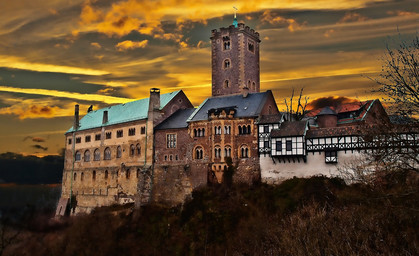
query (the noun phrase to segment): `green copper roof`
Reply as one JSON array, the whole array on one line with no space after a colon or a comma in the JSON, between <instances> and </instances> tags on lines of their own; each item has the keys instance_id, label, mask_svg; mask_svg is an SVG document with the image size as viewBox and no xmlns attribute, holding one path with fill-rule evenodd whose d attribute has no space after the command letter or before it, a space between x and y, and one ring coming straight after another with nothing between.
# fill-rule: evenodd
<instances>
[{"instance_id":1,"label":"green copper roof","mask_svg":"<svg viewBox=\"0 0 419 256\"><path fill-rule=\"evenodd\" d=\"M148 116L149 98L146 98L122 104L116 105L108 107L87 113L80 121L80 126L78 131L112 125L137 120L146 119ZM163 109L180 91L180 90L169 93L160 95L160 109ZM108 123L102 124L104 111L108 111ZM75 128L71 127L66 133L73 132Z\"/></svg>"}]
</instances>

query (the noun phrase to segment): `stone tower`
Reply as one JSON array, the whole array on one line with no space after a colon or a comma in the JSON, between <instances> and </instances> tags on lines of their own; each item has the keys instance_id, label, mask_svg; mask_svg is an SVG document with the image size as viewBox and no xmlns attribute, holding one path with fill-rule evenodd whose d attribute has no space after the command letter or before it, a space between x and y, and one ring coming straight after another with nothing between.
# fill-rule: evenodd
<instances>
[{"instance_id":1,"label":"stone tower","mask_svg":"<svg viewBox=\"0 0 419 256\"><path fill-rule=\"evenodd\" d=\"M212 30L211 42L212 52L212 96L217 96L242 93L245 89L251 92L260 92L259 46L260 42L259 33L241 23L237 23L236 18L231 26L224 28Z\"/></svg>"}]
</instances>

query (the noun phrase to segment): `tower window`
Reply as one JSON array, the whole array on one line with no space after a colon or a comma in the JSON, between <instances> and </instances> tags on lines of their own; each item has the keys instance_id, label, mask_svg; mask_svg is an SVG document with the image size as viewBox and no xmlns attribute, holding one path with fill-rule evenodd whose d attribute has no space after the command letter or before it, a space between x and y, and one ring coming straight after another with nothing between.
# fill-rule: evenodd
<instances>
[{"instance_id":1,"label":"tower window","mask_svg":"<svg viewBox=\"0 0 419 256\"><path fill-rule=\"evenodd\" d=\"M249 40L248 43L248 50L253 53L254 53L254 43L253 42Z\"/></svg>"},{"instance_id":2,"label":"tower window","mask_svg":"<svg viewBox=\"0 0 419 256\"><path fill-rule=\"evenodd\" d=\"M230 41L224 41L223 44L223 50L230 50Z\"/></svg>"},{"instance_id":3,"label":"tower window","mask_svg":"<svg viewBox=\"0 0 419 256\"><path fill-rule=\"evenodd\" d=\"M225 80L224 83L224 88L229 88L230 87L229 80Z\"/></svg>"},{"instance_id":4,"label":"tower window","mask_svg":"<svg viewBox=\"0 0 419 256\"><path fill-rule=\"evenodd\" d=\"M225 60L224 61L224 69L226 69L230 68L231 64L230 66L230 61L231 60L227 59Z\"/></svg>"}]
</instances>

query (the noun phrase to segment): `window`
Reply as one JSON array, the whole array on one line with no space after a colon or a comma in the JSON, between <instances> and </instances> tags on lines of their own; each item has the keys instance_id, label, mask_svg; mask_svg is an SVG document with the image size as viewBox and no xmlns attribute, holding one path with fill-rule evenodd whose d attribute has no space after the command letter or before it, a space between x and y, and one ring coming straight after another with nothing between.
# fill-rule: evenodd
<instances>
[{"instance_id":1,"label":"window","mask_svg":"<svg viewBox=\"0 0 419 256\"><path fill-rule=\"evenodd\" d=\"M231 60L227 59L225 60L224 61L224 69L226 69L230 68L230 61Z\"/></svg>"},{"instance_id":2,"label":"window","mask_svg":"<svg viewBox=\"0 0 419 256\"><path fill-rule=\"evenodd\" d=\"M117 130L117 138L123 137L123 130Z\"/></svg>"},{"instance_id":3,"label":"window","mask_svg":"<svg viewBox=\"0 0 419 256\"><path fill-rule=\"evenodd\" d=\"M108 179L108 172L109 171L105 170L104 179Z\"/></svg>"},{"instance_id":4,"label":"window","mask_svg":"<svg viewBox=\"0 0 419 256\"><path fill-rule=\"evenodd\" d=\"M134 156L135 152L135 147L132 143L130 146L130 156Z\"/></svg>"},{"instance_id":5,"label":"window","mask_svg":"<svg viewBox=\"0 0 419 256\"><path fill-rule=\"evenodd\" d=\"M250 90L251 86L251 82L252 81L248 80L247 88L249 88Z\"/></svg>"},{"instance_id":6,"label":"window","mask_svg":"<svg viewBox=\"0 0 419 256\"><path fill-rule=\"evenodd\" d=\"M292 151L292 141L291 140L287 140L286 143L286 150L288 151Z\"/></svg>"},{"instance_id":7,"label":"window","mask_svg":"<svg viewBox=\"0 0 419 256\"><path fill-rule=\"evenodd\" d=\"M76 140L76 144L81 143L81 137L77 137Z\"/></svg>"},{"instance_id":8,"label":"window","mask_svg":"<svg viewBox=\"0 0 419 256\"><path fill-rule=\"evenodd\" d=\"M242 146L241 149L241 158L248 158L249 156L249 150L247 146Z\"/></svg>"},{"instance_id":9,"label":"window","mask_svg":"<svg viewBox=\"0 0 419 256\"><path fill-rule=\"evenodd\" d=\"M143 127L145 126L141 127L141 134L145 134L145 127Z\"/></svg>"},{"instance_id":10,"label":"window","mask_svg":"<svg viewBox=\"0 0 419 256\"><path fill-rule=\"evenodd\" d=\"M256 90L256 86L255 82L252 82L252 90L255 91ZM270 111L269 114L271 114Z\"/></svg>"},{"instance_id":11,"label":"window","mask_svg":"<svg viewBox=\"0 0 419 256\"><path fill-rule=\"evenodd\" d=\"M225 146L225 151L224 154L225 152L225 157L231 157L231 147L227 146L226 148Z\"/></svg>"},{"instance_id":12,"label":"window","mask_svg":"<svg viewBox=\"0 0 419 256\"><path fill-rule=\"evenodd\" d=\"M217 158L221 158L221 148L217 146L217 147L214 148L214 157Z\"/></svg>"},{"instance_id":13,"label":"window","mask_svg":"<svg viewBox=\"0 0 419 256\"><path fill-rule=\"evenodd\" d=\"M171 155L169 155L169 160L172 161L173 160L173 156Z\"/></svg>"},{"instance_id":14,"label":"window","mask_svg":"<svg viewBox=\"0 0 419 256\"><path fill-rule=\"evenodd\" d=\"M126 170L126 179L129 179L130 177L130 169Z\"/></svg>"},{"instance_id":15,"label":"window","mask_svg":"<svg viewBox=\"0 0 419 256\"><path fill-rule=\"evenodd\" d=\"M248 50L253 53L254 53L254 42L253 42L249 40L248 43Z\"/></svg>"},{"instance_id":16,"label":"window","mask_svg":"<svg viewBox=\"0 0 419 256\"><path fill-rule=\"evenodd\" d=\"M197 128L199 129L194 129L194 137L204 137L205 135L205 128Z\"/></svg>"},{"instance_id":17,"label":"window","mask_svg":"<svg viewBox=\"0 0 419 256\"><path fill-rule=\"evenodd\" d=\"M270 148L270 144L269 141L264 141L264 148Z\"/></svg>"},{"instance_id":18,"label":"window","mask_svg":"<svg viewBox=\"0 0 419 256\"><path fill-rule=\"evenodd\" d=\"M251 127L249 124L247 127L247 134L251 134Z\"/></svg>"},{"instance_id":19,"label":"window","mask_svg":"<svg viewBox=\"0 0 419 256\"><path fill-rule=\"evenodd\" d=\"M197 147L195 150L195 159L203 159L203 151L202 147Z\"/></svg>"},{"instance_id":20,"label":"window","mask_svg":"<svg viewBox=\"0 0 419 256\"><path fill-rule=\"evenodd\" d=\"M86 136L85 137L85 142L90 142L91 141L91 137L92 136L88 135Z\"/></svg>"},{"instance_id":21,"label":"window","mask_svg":"<svg viewBox=\"0 0 419 256\"><path fill-rule=\"evenodd\" d=\"M224 46L224 50L230 50L230 41L224 41L223 46Z\"/></svg>"},{"instance_id":22,"label":"window","mask_svg":"<svg viewBox=\"0 0 419 256\"><path fill-rule=\"evenodd\" d=\"M337 151L325 151L325 162L328 163L336 163L338 162L337 155Z\"/></svg>"},{"instance_id":23,"label":"window","mask_svg":"<svg viewBox=\"0 0 419 256\"><path fill-rule=\"evenodd\" d=\"M90 160L90 151L88 150L86 150L84 154L84 160L85 162L89 162Z\"/></svg>"},{"instance_id":24,"label":"window","mask_svg":"<svg viewBox=\"0 0 419 256\"><path fill-rule=\"evenodd\" d=\"M74 173L73 180L76 181L77 173Z\"/></svg>"},{"instance_id":25,"label":"window","mask_svg":"<svg viewBox=\"0 0 419 256\"><path fill-rule=\"evenodd\" d=\"M276 151L282 151L282 141L276 141Z\"/></svg>"},{"instance_id":26,"label":"window","mask_svg":"<svg viewBox=\"0 0 419 256\"><path fill-rule=\"evenodd\" d=\"M224 126L224 133L226 134L230 134L231 132L231 126Z\"/></svg>"},{"instance_id":27,"label":"window","mask_svg":"<svg viewBox=\"0 0 419 256\"><path fill-rule=\"evenodd\" d=\"M222 130L221 131L221 126L215 126L214 129L214 134L216 135L220 135Z\"/></svg>"},{"instance_id":28,"label":"window","mask_svg":"<svg viewBox=\"0 0 419 256\"><path fill-rule=\"evenodd\" d=\"M81 159L81 155L80 151L76 151L75 156L75 161L80 161Z\"/></svg>"},{"instance_id":29,"label":"window","mask_svg":"<svg viewBox=\"0 0 419 256\"><path fill-rule=\"evenodd\" d=\"M141 148L140 144L137 144L136 147L136 151L138 156L142 155L141 154Z\"/></svg>"},{"instance_id":30,"label":"window","mask_svg":"<svg viewBox=\"0 0 419 256\"><path fill-rule=\"evenodd\" d=\"M82 182L84 179L84 173L82 171L80 179Z\"/></svg>"},{"instance_id":31,"label":"window","mask_svg":"<svg viewBox=\"0 0 419 256\"><path fill-rule=\"evenodd\" d=\"M95 149L94 154L94 161L100 161L100 150L99 149Z\"/></svg>"},{"instance_id":32,"label":"window","mask_svg":"<svg viewBox=\"0 0 419 256\"><path fill-rule=\"evenodd\" d=\"M70 139L72 138L68 139L68 144L71 145L72 143L72 139Z\"/></svg>"},{"instance_id":33,"label":"window","mask_svg":"<svg viewBox=\"0 0 419 256\"><path fill-rule=\"evenodd\" d=\"M224 88L229 88L230 87L229 82L229 80L225 80L224 83Z\"/></svg>"},{"instance_id":34,"label":"window","mask_svg":"<svg viewBox=\"0 0 419 256\"><path fill-rule=\"evenodd\" d=\"M121 146L118 146L117 149L117 153L116 157L119 158L123 157L122 156L122 150Z\"/></svg>"},{"instance_id":35,"label":"window","mask_svg":"<svg viewBox=\"0 0 419 256\"><path fill-rule=\"evenodd\" d=\"M134 136L135 134L135 128L130 128L128 131L128 135L130 136Z\"/></svg>"},{"instance_id":36,"label":"window","mask_svg":"<svg viewBox=\"0 0 419 256\"><path fill-rule=\"evenodd\" d=\"M249 125L245 126L247 125L242 125L244 126L238 126L239 134L239 135L250 134L251 132L251 126Z\"/></svg>"},{"instance_id":37,"label":"window","mask_svg":"<svg viewBox=\"0 0 419 256\"><path fill-rule=\"evenodd\" d=\"M112 133L110 132L106 132L105 137L105 139L111 139L111 137Z\"/></svg>"},{"instance_id":38,"label":"window","mask_svg":"<svg viewBox=\"0 0 419 256\"><path fill-rule=\"evenodd\" d=\"M175 160L179 160L178 155L175 155Z\"/></svg>"},{"instance_id":39,"label":"window","mask_svg":"<svg viewBox=\"0 0 419 256\"><path fill-rule=\"evenodd\" d=\"M95 137L95 141L97 141L101 140L101 134L96 134Z\"/></svg>"},{"instance_id":40,"label":"window","mask_svg":"<svg viewBox=\"0 0 419 256\"><path fill-rule=\"evenodd\" d=\"M93 171L92 174L92 179L93 181L96 180L96 171Z\"/></svg>"},{"instance_id":41,"label":"window","mask_svg":"<svg viewBox=\"0 0 419 256\"><path fill-rule=\"evenodd\" d=\"M106 149L105 147L104 154L104 160L110 160L111 158L111 151L109 147L107 147Z\"/></svg>"},{"instance_id":42,"label":"window","mask_svg":"<svg viewBox=\"0 0 419 256\"><path fill-rule=\"evenodd\" d=\"M167 134L166 137L167 148L176 148L176 134Z\"/></svg>"},{"instance_id":43,"label":"window","mask_svg":"<svg viewBox=\"0 0 419 256\"><path fill-rule=\"evenodd\" d=\"M265 133L269 133L269 126L268 125L264 125L263 128L263 132Z\"/></svg>"}]
</instances>

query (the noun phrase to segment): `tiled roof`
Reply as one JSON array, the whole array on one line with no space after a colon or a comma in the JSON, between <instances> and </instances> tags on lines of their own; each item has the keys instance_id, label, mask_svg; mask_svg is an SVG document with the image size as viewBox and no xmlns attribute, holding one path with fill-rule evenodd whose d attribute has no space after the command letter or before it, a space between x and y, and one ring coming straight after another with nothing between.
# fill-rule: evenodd
<instances>
[{"instance_id":1,"label":"tiled roof","mask_svg":"<svg viewBox=\"0 0 419 256\"><path fill-rule=\"evenodd\" d=\"M271 132L271 137L283 137L298 136L302 136L306 135L306 132L308 128L308 121L288 121L283 123L282 123L279 129L273 129Z\"/></svg>"},{"instance_id":2,"label":"tiled roof","mask_svg":"<svg viewBox=\"0 0 419 256\"><path fill-rule=\"evenodd\" d=\"M155 128L156 130L171 129L184 128L188 127L188 123L186 121L195 110L195 108L190 108L188 109L180 109L173 114L161 123Z\"/></svg>"},{"instance_id":3,"label":"tiled roof","mask_svg":"<svg viewBox=\"0 0 419 256\"><path fill-rule=\"evenodd\" d=\"M329 108L337 113L337 114L347 112L351 112L356 111L363 107L363 106L371 104L374 101L372 100L368 100L370 101L359 102L355 102L342 104L336 107L332 106L328 106L328 108ZM310 112L305 115L309 116L315 116L319 114L324 108L320 108L316 109L310 110Z\"/></svg>"},{"instance_id":4,"label":"tiled roof","mask_svg":"<svg viewBox=\"0 0 419 256\"><path fill-rule=\"evenodd\" d=\"M279 123L282 119L284 114L282 113L277 113L279 114L266 115L262 115L259 120L258 124L268 124Z\"/></svg>"},{"instance_id":5,"label":"tiled roof","mask_svg":"<svg viewBox=\"0 0 419 256\"><path fill-rule=\"evenodd\" d=\"M266 100L270 91L265 92L257 93L249 93L247 97L244 97L240 94L207 98L195 111L188 120L188 122L195 121L208 120L208 111L212 109L229 108L233 108L236 110L235 117L255 117L259 115Z\"/></svg>"},{"instance_id":6,"label":"tiled roof","mask_svg":"<svg viewBox=\"0 0 419 256\"><path fill-rule=\"evenodd\" d=\"M341 127L320 128L314 129L310 129L307 133L307 138L328 137L338 136L353 135L360 135L362 134L361 127L359 126L343 126Z\"/></svg>"},{"instance_id":7,"label":"tiled roof","mask_svg":"<svg viewBox=\"0 0 419 256\"><path fill-rule=\"evenodd\" d=\"M85 115L80 121L80 126L78 131L106 126L138 120L145 119L148 117L149 98L146 98L134 101L123 104L119 104L90 112ZM160 109L162 109L181 91L179 90L173 92L160 95ZM106 124L102 124L103 116L103 111L108 111L108 121ZM73 132L73 126L66 133Z\"/></svg>"}]
</instances>

